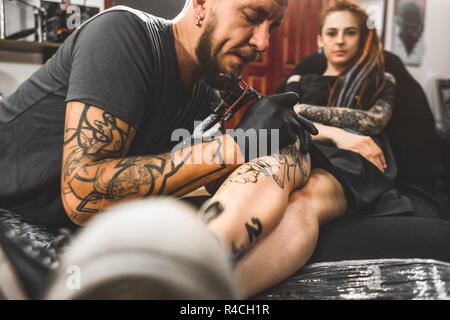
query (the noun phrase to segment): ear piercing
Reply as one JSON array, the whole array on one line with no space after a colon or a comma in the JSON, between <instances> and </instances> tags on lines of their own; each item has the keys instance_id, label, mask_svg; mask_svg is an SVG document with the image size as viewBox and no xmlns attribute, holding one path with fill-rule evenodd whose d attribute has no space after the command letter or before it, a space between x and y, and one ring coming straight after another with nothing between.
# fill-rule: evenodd
<instances>
[{"instance_id":1,"label":"ear piercing","mask_svg":"<svg viewBox=\"0 0 450 320\"><path fill-rule=\"evenodd\" d=\"M197 17L196 26L198 27L202 26L200 24L200 19L201 19L199 15Z\"/></svg>"}]
</instances>

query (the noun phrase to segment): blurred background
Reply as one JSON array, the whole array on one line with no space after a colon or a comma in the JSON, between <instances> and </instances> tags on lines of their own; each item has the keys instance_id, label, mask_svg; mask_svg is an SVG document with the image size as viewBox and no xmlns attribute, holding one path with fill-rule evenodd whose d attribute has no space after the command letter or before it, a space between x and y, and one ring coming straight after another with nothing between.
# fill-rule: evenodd
<instances>
[{"instance_id":1,"label":"blurred background","mask_svg":"<svg viewBox=\"0 0 450 320\"><path fill-rule=\"evenodd\" d=\"M450 76L450 45L447 33L450 28L450 0L359 0L372 16L374 25L382 37L386 49L395 53L401 57L408 70L419 83L425 91L438 128L443 126L443 117L440 113L439 100L448 103L449 98L448 80ZM179 14L185 4L185 0L68 0L64 2L56 0L0 0L0 35L2 39L22 30L32 30L36 25L36 7L47 7L47 21L53 15L60 13L61 23L53 16L48 25L52 32L48 32L45 39L41 39L34 33L21 39L27 41L46 40L37 47L16 46L17 40L0 40L0 92L4 98L11 92L53 54L59 44L71 32L65 32L64 21L74 13L73 6L80 7L80 22L84 21L92 15L115 5L126 5L168 19L172 19ZM282 81L302 58L318 50L316 42L318 18L322 9L333 0L291 0L288 14L282 26L275 31L271 37L271 45L269 51L261 57L260 61L251 65L244 74L245 79L255 88L264 94L273 93ZM401 39L399 34L407 34L411 23L416 25L416 38ZM400 52L404 46L408 56ZM67 7L73 7L69 13Z\"/></svg>"}]
</instances>

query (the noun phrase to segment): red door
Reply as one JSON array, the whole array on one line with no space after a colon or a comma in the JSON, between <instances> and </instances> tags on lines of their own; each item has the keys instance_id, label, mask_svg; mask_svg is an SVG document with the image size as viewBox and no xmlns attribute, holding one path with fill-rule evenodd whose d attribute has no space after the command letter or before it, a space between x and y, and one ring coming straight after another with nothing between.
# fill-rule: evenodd
<instances>
[{"instance_id":1,"label":"red door","mask_svg":"<svg viewBox=\"0 0 450 320\"><path fill-rule=\"evenodd\" d=\"M263 95L268 95L273 93L303 57L317 51L317 39L319 18L323 8L327 6L329 2L335 0L291 0L289 6L285 19L282 25L271 34L269 49L262 57L259 62L253 63L248 66L243 75L245 81L251 86ZM226 126L230 128L234 127L239 121L245 110L241 110Z\"/></svg>"},{"instance_id":2,"label":"red door","mask_svg":"<svg viewBox=\"0 0 450 320\"><path fill-rule=\"evenodd\" d=\"M107 9L113 6L114 4L114 0L105 0L104 8Z\"/></svg>"},{"instance_id":3,"label":"red door","mask_svg":"<svg viewBox=\"0 0 450 320\"><path fill-rule=\"evenodd\" d=\"M265 95L273 93L276 89L301 59L317 50L317 37L320 12L331 0L291 0L286 17L283 23L271 36L269 50L263 57L260 62L250 64L244 73L244 77L250 84L254 84L256 89Z\"/></svg>"}]
</instances>

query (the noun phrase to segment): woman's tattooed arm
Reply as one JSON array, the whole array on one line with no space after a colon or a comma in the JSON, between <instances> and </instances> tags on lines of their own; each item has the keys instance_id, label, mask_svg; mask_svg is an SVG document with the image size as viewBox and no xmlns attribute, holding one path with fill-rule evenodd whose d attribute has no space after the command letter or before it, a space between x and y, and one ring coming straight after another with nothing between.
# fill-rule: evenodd
<instances>
[{"instance_id":1,"label":"woman's tattooed arm","mask_svg":"<svg viewBox=\"0 0 450 320\"><path fill-rule=\"evenodd\" d=\"M199 165L189 165L195 148L201 146L195 146L183 151L181 155L169 153L157 155L130 157L125 157L135 134L135 129L108 112L93 106L86 105L78 102L71 102L67 107L62 170L62 198L64 206L71 219L78 224L83 224L93 215L111 205L125 199L140 198L151 195L169 194L178 196L188 193L204 184L216 179L233 170L233 166L225 166L223 161L218 160L222 155L223 147L221 138L216 139L210 143L212 149L210 162L206 162Z\"/></svg>"},{"instance_id":2,"label":"woman's tattooed arm","mask_svg":"<svg viewBox=\"0 0 450 320\"><path fill-rule=\"evenodd\" d=\"M379 134L387 125L392 115L392 108L390 104L383 100L378 100L372 108L366 111L347 108L333 107L325 107L302 104L295 106L295 112L311 121L316 122L335 127L351 129L365 135L371 136Z\"/></svg>"}]
</instances>

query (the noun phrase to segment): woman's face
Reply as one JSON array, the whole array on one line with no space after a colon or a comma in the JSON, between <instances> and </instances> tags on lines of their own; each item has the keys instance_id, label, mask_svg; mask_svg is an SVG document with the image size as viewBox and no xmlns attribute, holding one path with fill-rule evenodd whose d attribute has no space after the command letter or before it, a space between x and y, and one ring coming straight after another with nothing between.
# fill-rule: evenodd
<instances>
[{"instance_id":1,"label":"woman's face","mask_svg":"<svg viewBox=\"0 0 450 320\"><path fill-rule=\"evenodd\" d=\"M330 63L336 68L341 69L346 67L353 62L353 60L358 52L360 40L360 29L356 19L352 13L348 11L342 11L338 12L333 12L327 16L321 34L318 39L319 47L323 47L325 55Z\"/></svg>"}]
</instances>

